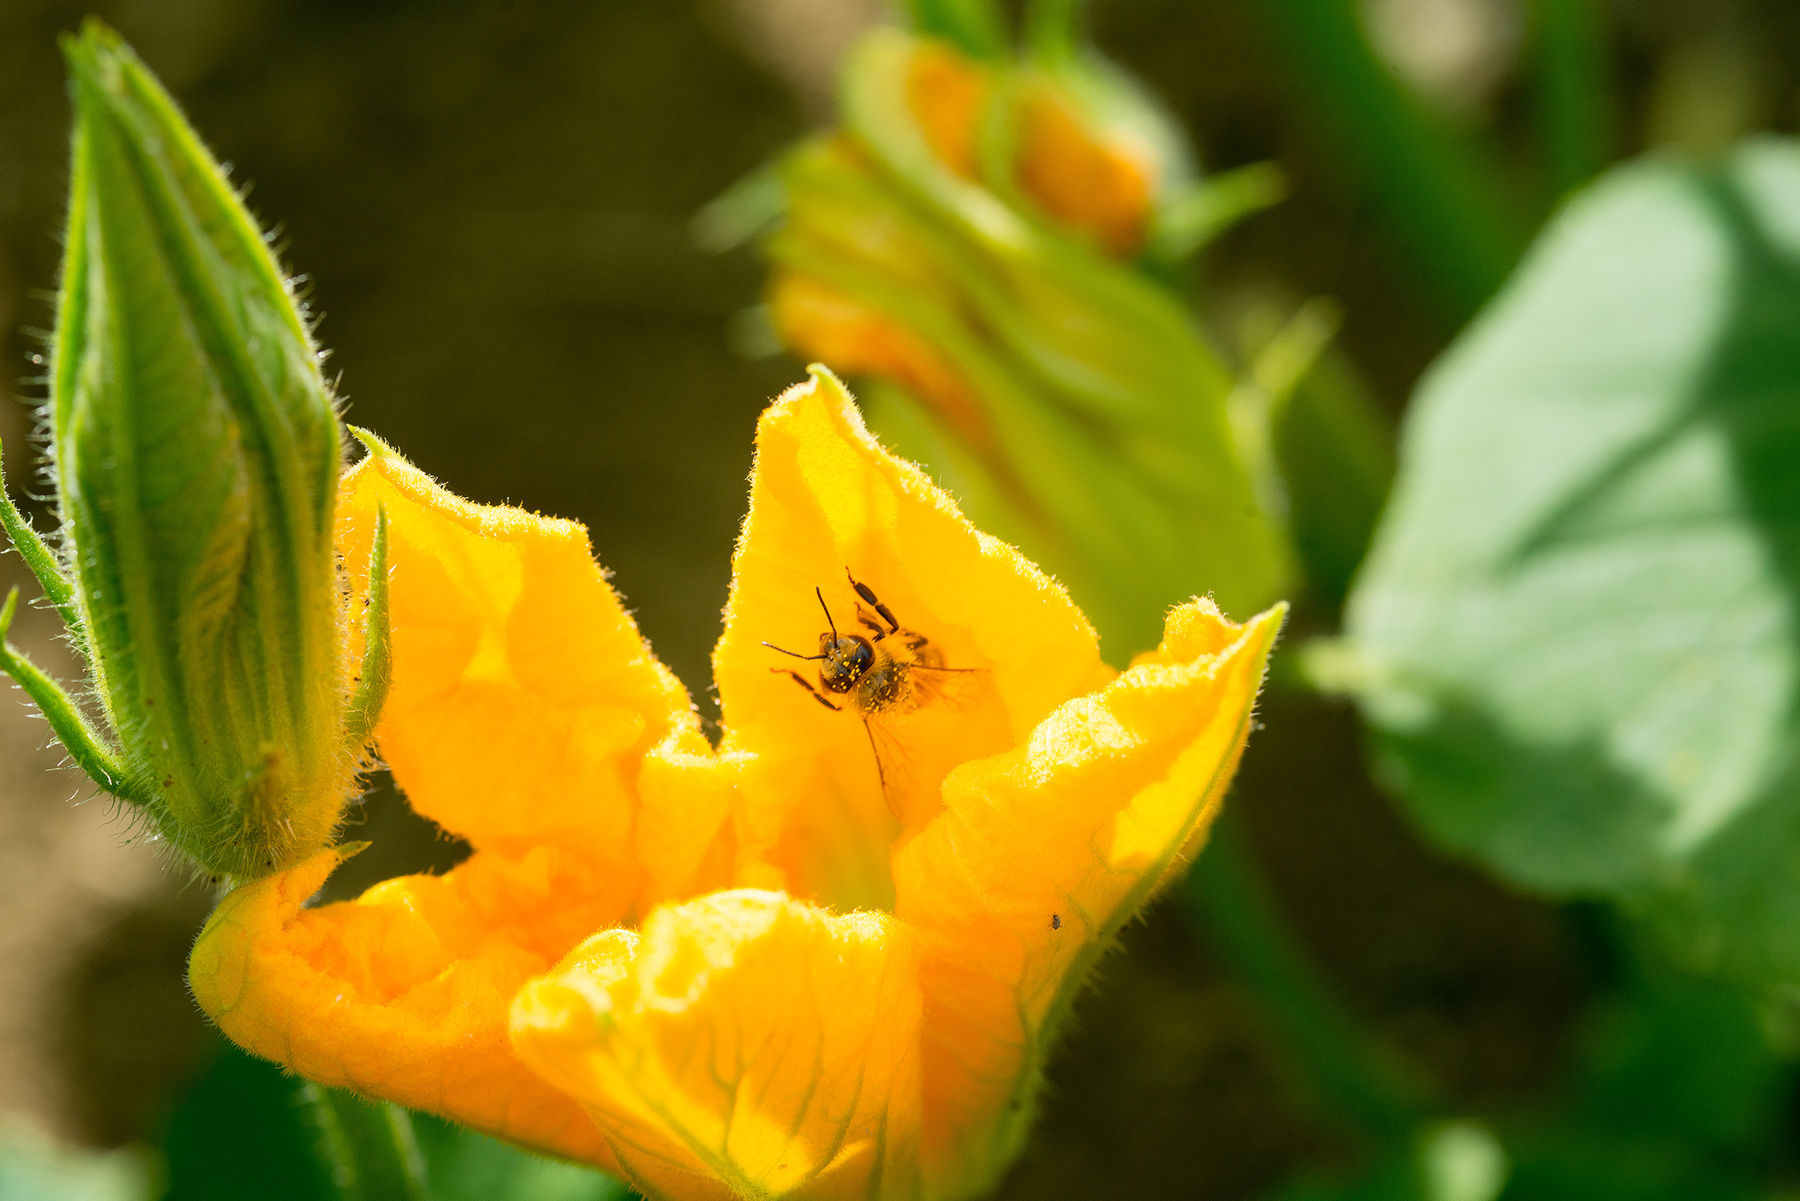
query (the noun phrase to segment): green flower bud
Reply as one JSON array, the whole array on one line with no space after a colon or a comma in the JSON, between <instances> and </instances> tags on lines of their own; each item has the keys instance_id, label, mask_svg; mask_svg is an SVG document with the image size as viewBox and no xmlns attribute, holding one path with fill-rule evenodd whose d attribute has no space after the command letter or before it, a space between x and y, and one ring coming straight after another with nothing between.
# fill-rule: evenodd
<instances>
[{"instance_id":1,"label":"green flower bud","mask_svg":"<svg viewBox=\"0 0 1800 1201\"><path fill-rule=\"evenodd\" d=\"M1238 378L1167 287L1105 251L1095 232L1051 226L1006 178L1039 78L1007 68L958 62L938 44L883 29L864 38L845 64L842 133L798 147L781 164L782 220L767 226L761 248L776 267L768 308L779 338L811 359L889 381L893 387L865 388L883 432L953 476L969 510L1002 536L1022 543L1066 582L1115 649L1155 642L1161 607L1206 592L1231 612L1261 608L1290 586L1294 565L1279 502L1230 406ZM956 133L970 126L988 162L958 163ZM1096 219L1096 229L1134 229L1149 218ZM1068 131L1053 123L1047 154Z\"/></svg>"},{"instance_id":2,"label":"green flower bud","mask_svg":"<svg viewBox=\"0 0 1800 1201\"><path fill-rule=\"evenodd\" d=\"M69 219L51 373L52 442L62 526L60 562L7 504L6 529L62 610L88 660L105 730L98 733L59 689L9 649L2 663L43 708L70 753L105 789L141 806L164 838L212 872L243 878L282 868L331 841L385 686L385 601L371 606L370 670L353 686L343 656L346 606L333 547L333 512L343 451L338 419L309 331L261 233L167 94L118 36L92 22L66 45L76 112Z\"/></svg>"}]
</instances>

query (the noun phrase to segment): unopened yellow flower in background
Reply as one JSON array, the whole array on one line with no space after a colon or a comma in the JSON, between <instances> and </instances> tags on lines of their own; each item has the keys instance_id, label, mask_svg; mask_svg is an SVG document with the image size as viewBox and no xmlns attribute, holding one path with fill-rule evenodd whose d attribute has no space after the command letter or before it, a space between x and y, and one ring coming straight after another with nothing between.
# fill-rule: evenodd
<instances>
[{"instance_id":1,"label":"unopened yellow flower in background","mask_svg":"<svg viewBox=\"0 0 1800 1201\"><path fill-rule=\"evenodd\" d=\"M1182 212L1231 210L1243 177L1195 178L1170 127L1136 89L1089 57L973 56L939 39L884 27L860 38L844 60L838 127L801 143L712 207L702 227L717 246L753 238L772 268L761 315L776 343L862 378L873 423L905 451L941 471L982 526L1025 548L1064 583L1101 633L1110 657L1156 640L1164 607L1202 591L1232 611L1254 611L1290 590L1297 562L1284 520L1283 488L1266 453L1257 410L1235 403L1238 374L1166 282L1183 241L1172 233Z\"/></svg>"},{"instance_id":2,"label":"unopened yellow flower in background","mask_svg":"<svg viewBox=\"0 0 1800 1201\"><path fill-rule=\"evenodd\" d=\"M651 1198L975 1196L992 1185L1024 1143L1048 1049L1073 996L1111 936L1197 848L1233 774L1282 608L1235 626L1203 599L1171 611L1162 644L1119 674L1102 664L1091 627L1058 586L1010 548L977 531L921 472L881 449L834 377L818 369L761 418L751 494L715 669L724 733L710 744L683 688L651 653L593 560L581 526L458 500L382 446L344 479L338 544L349 566L366 563L380 505L389 524L394 678L378 744L414 808L472 843L473 856L445 875L391 879L350 902L305 906L342 856L335 850L229 894L205 927L190 962L194 995L234 1041L316 1080L435 1112L529 1146L617 1171ZM869 638L897 623L968 685L875 725L803 663L764 644L814 653L828 627ZM869 611L851 577L877 596L895 622Z\"/></svg>"}]
</instances>

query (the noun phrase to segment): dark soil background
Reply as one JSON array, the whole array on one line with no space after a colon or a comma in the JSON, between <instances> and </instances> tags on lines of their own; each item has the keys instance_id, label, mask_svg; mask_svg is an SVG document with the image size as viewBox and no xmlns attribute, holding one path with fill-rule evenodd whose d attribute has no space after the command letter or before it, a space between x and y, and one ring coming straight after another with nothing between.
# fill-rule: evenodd
<instances>
[{"instance_id":1,"label":"dark soil background","mask_svg":"<svg viewBox=\"0 0 1800 1201\"><path fill-rule=\"evenodd\" d=\"M708 707L709 671L760 406L802 374L795 361L742 359L726 338L732 314L755 301L762 272L750 254L711 258L692 247L688 222L701 205L827 114L834 55L875 6L835 0L445 3L440 0L136 0L95 5L159 73L280 235L286 264L305 276L353 421L376 431L461 494L580 519L659 653ZM1268 698L1233 798L1286 914L1356 1014L1409 1069L1476 1109L1521 1105L1555 1085L1590 979L1572 917L1425 851L1369 780L1353 715L1319 700L1277 693ZM183 955L208 902L98 804L69 807L75 777L45 773L41 726L0 697L0 1104L67 1138L100 1145L150 1137L213 1043L182 986ZM1344 1162L1351 1146L1312 1103L1278 1039L1212 958L1203 932L1177 898L1154 908L1105 966L1056 1065L1040 1130L1005 1196L1247 1198L1306 1163ZM1336 297L1347 315L1341 343L1397 416L1414 381L1456 329L1385 235L1382 215L1247 0L1095 0L1096 40L1165 99L1211 167L1275 158L1288 171L1294 198L1231 235L1205 261L1200 304L1219 323L1264 298ZM1670 142L1709 146L1751 127L1793 128L1800 117L1800 11L1787 0L1618 0L1609 11L1620 153ZM0 4L0 333L19 404L0 404L0 431L15 488L28 483L37 334L50 323L69 117L56 38L90 10L49 0ZM1393 60L1450 126L1484 141L1503 165L1523 240L1547 204L1533 161L1520 43L1524 4L1500 0L1385 0L1367 6ZM452 860L456 853L378 786L359 820L383 852L357 860L362 879ZM53 627L40 612L21 622L20 639L54 662Z\"/></svg>"}]
</instances>

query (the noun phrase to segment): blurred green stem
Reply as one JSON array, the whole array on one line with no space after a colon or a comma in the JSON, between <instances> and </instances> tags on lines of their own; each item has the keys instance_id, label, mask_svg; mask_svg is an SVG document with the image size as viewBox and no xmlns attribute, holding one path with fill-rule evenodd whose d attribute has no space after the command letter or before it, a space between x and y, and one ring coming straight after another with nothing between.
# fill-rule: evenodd
<instances>
[{"instance_id":1,"label":"blurred green stem","mask_svg":"<svg viewBox=\"0 0 1800 1201\"><path fill-rule=\"evenodd\" d=\"M365 1101L346 1092L307 1083L298 1096L313 1126L320 1160L329 1166L341 1201L430 1201L425 1165L407 1110L390 1103Z\"/></svg>"},{"instance_id":2,"label":"blurred green stem","mask_svg":"<svg viewBox=\"0 0 1800 1201\"><path fill-rule=\"evenodd\" d=\"M1077 27L1082 0L1032 0L1025 12L1025 41L1033 56L1041 63L1048 65L1065 65L1073 63L1078 56Z\"/></svg>"},{"instance_id":3,"label":"blurred green stem","mask_svg":"<svg viewBox=\"0 0 1800 1201\"><path fill-rule=\"evenodd\" d=\"M1523 229L1503 204L1498 167L1476 145L1453 135L1410 94L1370 46L1351 0L1239 0L1274 32L1302 91L1310 96L1314 117L1327 125L1347 164L1371 189L1384 221L1414 261L1414 267L1455 320L1467 319L1498 288L1523 247Z\"/></svg>"},{"instance_id":4,"label":"blurred green stem","mask_svg":"<svg viewBox=\"0 0 1800 1201\"><path fill-rule=\"evenodd\" d=\"M1536 109L1540 137L1556 200L1587 181L1605 164L1611 143L1603 22L1592 0L1533 0L1532 14Z\"/></svg>"},{"instance_id":5,"label":"blurred green stem","mask_svg":"<svg viewBox=\"0 0 1800 1201\"><path fill-rule=\"evenodd\" d=\"M1423 1089L1377 1049L1356 1025L1280 917L1238 819L1228 810L1215 822L1207 845L1188 877L1189 911L1209 930L1214 944L1239 981L1254 993L1262 1010L1275 1024L1312 1091L1330 1115L1385 1145L1412 1139L1431 1115Z\"/></svg>"}]
</instances>

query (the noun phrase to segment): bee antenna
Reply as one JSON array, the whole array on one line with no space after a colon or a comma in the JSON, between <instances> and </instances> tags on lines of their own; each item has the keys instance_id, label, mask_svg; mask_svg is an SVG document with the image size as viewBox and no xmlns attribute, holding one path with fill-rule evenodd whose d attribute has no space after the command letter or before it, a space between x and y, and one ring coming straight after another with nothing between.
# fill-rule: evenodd
<instances>
[{"instance_id":1,"label":"bee antenna","mask_svg":"<svg viewBox=\"0 0 1800 1201\"><path fill-rule=\"evenodd\" d=\"M768 648L793 657L806 660L821 660L825 658L824 654L805 655L780 647L768 641L763 641L762 645Z\"/></svg>"},{"instance_id":2,"label":"bee antenna","mask_svg":"<svg viewBox=\"0 0 1800 1201\"><path fill-rule=\"evenodd\" d=\"M815 587L815 593L824 612L834 641L839 639L831 613L823 598L821 587Z\"/></svg>"}]
</instances>

